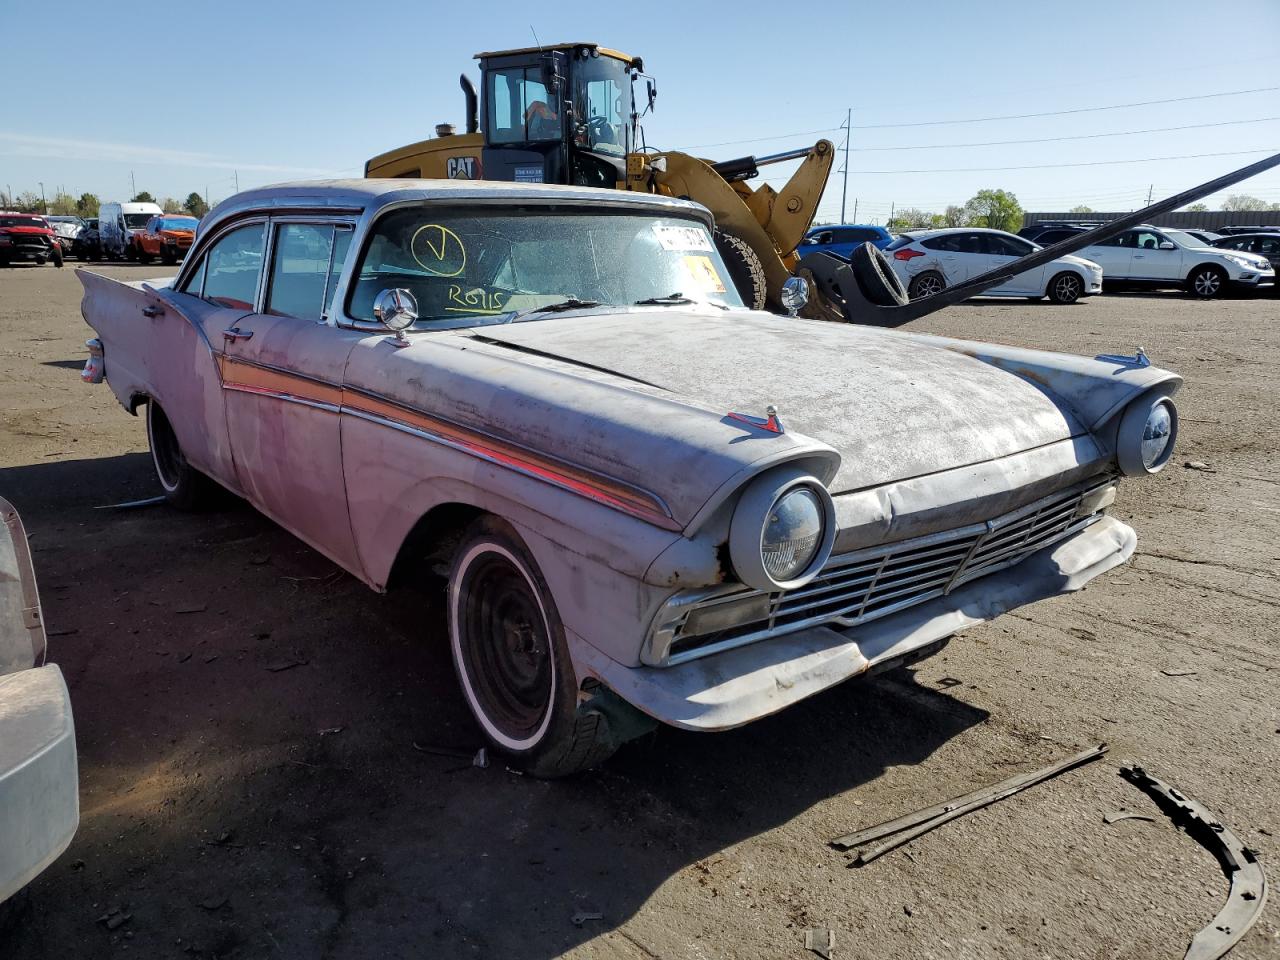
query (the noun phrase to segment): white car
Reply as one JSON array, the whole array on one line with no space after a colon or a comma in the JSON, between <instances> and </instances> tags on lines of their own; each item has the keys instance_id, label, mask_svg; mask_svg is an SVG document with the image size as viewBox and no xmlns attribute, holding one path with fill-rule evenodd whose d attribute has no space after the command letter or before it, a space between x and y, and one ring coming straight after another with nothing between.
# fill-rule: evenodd
<instances>
[{"instance_id":1,"label":"white car","mask_svg":"<svg viewBox=\"0 0 1280 960\"><path fill-rule=\"evenodd\" d=\"M53 862L68 847L79 821L77 755L72 712L66 684L57 665L45 662L46 637L26 533L16 510L0 497L0 907Z\"/></svg>"},{"instance_id":2,"label":"white car","mask_svg":"<svg viewBox=\"0 0 1280 960\"><path fill-rule=\"evenodd\" d=\"M884 250L893 268L906 287L909 298L914 300L935 294L1040 249L1036 244L1004 231L984 228L950 228L904 233ZM1068 255L1013 277L1008 283L984 292L983 296L1016 296L1039 300L1047 295L1053 303L1068 304L1102 291L1103 268L1090 260Z\"/></svg>"},{"instance_id":3,"label":"white car","mask_svg":"<svg viewBox=\"0 0 1280 960\"><path fill-rule=\"evenodd\" d=\"M1149 226L1139 226L1085 249L1083 253L1102 265L1108 282L1116 281L1137 286L1181 288L1196 297L1206 299L1216 297L1232 286L1242 289L1255 289L1275 284L1275 271L1265 257L1246 252L1210 247L1186 232Z\"/></svg>"}]
</instances>

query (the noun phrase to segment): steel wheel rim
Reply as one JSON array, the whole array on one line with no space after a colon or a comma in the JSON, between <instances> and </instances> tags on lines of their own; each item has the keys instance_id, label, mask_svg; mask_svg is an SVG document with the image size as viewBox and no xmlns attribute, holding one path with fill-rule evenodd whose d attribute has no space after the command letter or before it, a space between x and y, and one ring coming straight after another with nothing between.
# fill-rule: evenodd
<instances>
[{"instance_id":1,"label":"steel wheel rim","mask_svg":"<svg viewBox=\"0 0 1280 960\"><path fill-rule=\"evenodd\" d=\"M490 546L472 554L452 597L455 645L469 696L496 738L509 747L518 748L535 743L549 722L555 680L550 633L542 604L526 573L507 552Z\"/></svg>"},{"instance_id":2,"label":"steel wheel rim","mask_svg":"<svg viewBox=\"0 0 1280 960\"><path fill-rule=\"evenodd\" d=\"M1059 278L1055 286L1055 291L1060 299L1064 301L1073 301L1077 299L1079 295L1079 279L1070 275Z\"/></svg>"},{"instance_id":3,"label":"steel wheel rim","mask_svg":"<svg viewBox=\"0 0 1280 960\"><path fill-rule=\"evenodd\" d=\"M1216 271L1204 271L1197 275L1194 281L1195 291L1202 296L1207 296L1212 295L1217 292L1221 285L1221 280Z\"/></svg>"},{"instance_id":4,"label":"steel wheel rim","mask_svg":"<svg viewBox=\"0 0 1280 960\"><path fill-rule=\"evenodd\" d=\"M148 415L151 451L158 478L163 488L171 492L177 489L185 461L171 426L162 410L158 409L153 402L148 407Z\"/></svg>"}]
</instances>

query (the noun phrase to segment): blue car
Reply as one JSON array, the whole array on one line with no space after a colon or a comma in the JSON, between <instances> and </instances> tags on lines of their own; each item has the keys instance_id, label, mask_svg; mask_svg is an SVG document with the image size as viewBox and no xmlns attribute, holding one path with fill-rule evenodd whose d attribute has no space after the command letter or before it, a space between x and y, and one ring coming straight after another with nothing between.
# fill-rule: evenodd
<instances>
[{"instance_id":1,"label":"blue car","mask_svg":"<svg viewBox=\"0 0 1280 960\"><path fill-rule=\"evenodd\" d=\"M867 225L829 225L811 228L797 250L801 257L813 252L828 252L847 260L851 257L853 249L865 242L871 242L875 247L883 249L893 241L893 236L883 227Z\"/></svg>"}]
</instances>

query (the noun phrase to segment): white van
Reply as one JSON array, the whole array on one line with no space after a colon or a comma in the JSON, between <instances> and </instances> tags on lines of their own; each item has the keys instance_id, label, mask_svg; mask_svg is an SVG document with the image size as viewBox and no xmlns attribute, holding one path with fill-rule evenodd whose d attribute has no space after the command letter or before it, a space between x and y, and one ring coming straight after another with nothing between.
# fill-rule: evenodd
<instances>
[{"instance_id":1,"label":"white van","mask_svg":"<svg viewBox=\"0 0 1280 960\"><path fill-rule=\"evenodd\" d=\"M163 214L162 207L152 202L110 202L101 204L99 210L99 234L103 256L116 258L125 257L132 259L135 255L132 240L132 235L143 230L151 217Z\"/></svg>"}]
</instances>

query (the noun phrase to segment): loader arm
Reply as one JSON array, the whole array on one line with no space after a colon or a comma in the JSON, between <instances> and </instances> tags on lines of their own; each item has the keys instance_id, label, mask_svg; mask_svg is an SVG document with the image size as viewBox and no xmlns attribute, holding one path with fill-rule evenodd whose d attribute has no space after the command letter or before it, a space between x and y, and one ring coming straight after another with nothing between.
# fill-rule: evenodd
<instances>
[{"instance_id":1,"label":"loader arm","mask_svg":"<svg viewBox=\"0 0 1280 960\"><path fill-rule=\"evenodd\" d=\"M779 294L796 261L795 250L811 224L828 177L834 155L832 144L824 139L807 151L801 165L780 192L764 184L754 190L744 182L746 177L731 180L707 162L685 153L669 152L645 156L645 168L652 173L654 185L659 193L693 200L707 207L714 215L718 228L745 241L761 261L765 274L769 307L780 308ZM630 185L631 189L647 189L647 184ZM755 176L754 165L749 175Z\"/></svg>"}]
</instances>

